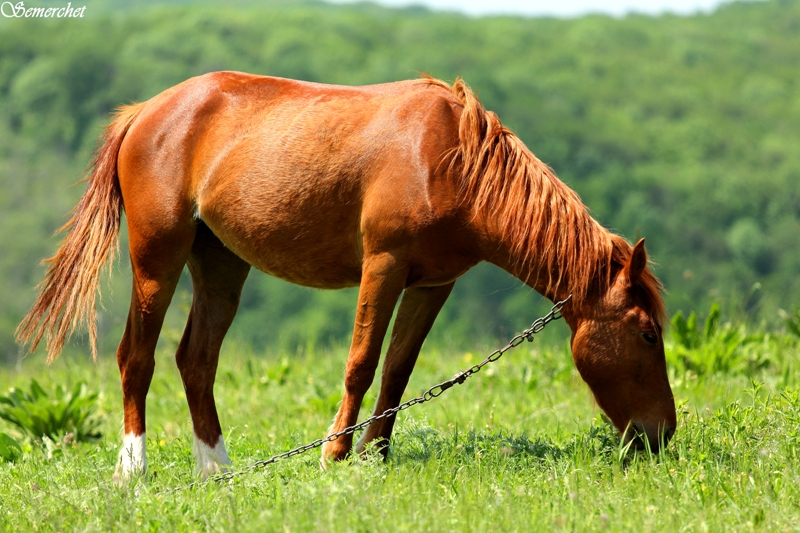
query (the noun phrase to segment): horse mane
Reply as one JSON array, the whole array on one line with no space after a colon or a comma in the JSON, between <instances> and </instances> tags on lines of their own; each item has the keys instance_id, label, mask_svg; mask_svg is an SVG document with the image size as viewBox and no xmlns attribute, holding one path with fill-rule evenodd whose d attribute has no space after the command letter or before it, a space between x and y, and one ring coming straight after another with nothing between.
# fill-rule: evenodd
<instances>
[{"instance_id":1,"label":"horse mane","mask_svg":"<svg viewBox=\"0 0 800 533\"><path fill-rule=\"evenodd\" d=\"M446 156L449 161L449 171L460 173L461 199L472 202L475 214L489 214L498 222L502 238L513 246L511 252L516 261L512 268L518 277L527 272L546 272L544 294L551 297L557 294L572 294L574 304L581 306L593 288L607 287L616 273L629 261L633 248L623 237L611 233L591 217L578 195L557 178L551 168L537 158L514 133L504 127L495 113L486 110L463 80L457 79L453 85L425 76L423 82L446 88L464 106L459 125L459 146ZM660 326L666 316L666 310L660 293L664 287L647 267L633 287L637 299Z\"/></svg>"}]
</instances>

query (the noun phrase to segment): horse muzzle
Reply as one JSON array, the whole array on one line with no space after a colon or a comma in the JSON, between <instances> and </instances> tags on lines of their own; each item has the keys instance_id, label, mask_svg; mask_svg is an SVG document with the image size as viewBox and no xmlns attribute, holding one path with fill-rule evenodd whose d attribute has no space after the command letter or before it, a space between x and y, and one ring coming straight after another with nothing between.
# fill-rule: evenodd
<instances>
[{"instance_id":1,"label":"horse muzzle","mask_svg":"<svg viewBox=\"0 0 800 533\"><path fill-rule=\"evenodd\" d=\"M637 421L632 421L628 426L623 435L623 444L631 443L632 449L641 450L649 449L653 453L658 453L665 448L675 433L676 424L664 422L654 427L649 427L645 424Z\"/></svg>"}]
</instances>

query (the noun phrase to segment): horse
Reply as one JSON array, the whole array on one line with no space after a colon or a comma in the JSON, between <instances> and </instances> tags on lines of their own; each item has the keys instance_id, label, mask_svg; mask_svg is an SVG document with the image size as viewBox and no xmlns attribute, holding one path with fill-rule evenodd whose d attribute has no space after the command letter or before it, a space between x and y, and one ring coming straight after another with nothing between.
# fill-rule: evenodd
<instances>
[{"instance_id":1,"label":"horse","mask_svg":"<svg viewBox=\"0 0 800 533\"><path fill-rule=\"evenodd\" d=\"M369 86L336 86L227 71L193 77L144 102L121 107L103 133L87 175L88 187L62 231L68 231L47 269L36 301L17 329L17 340L33 351L45 337L49 361L54 360L76 328L87 328L94 359L96 354L95 302L100 271L118 252L118 235L123 209L127 219L133 279L130 311L117 352L124 410L124 438L113 479L117 482L146 471L145 400L154 370L154 352L166 311L185 265L194 284L191 311L175 356L191 414L198 473L205 477L227 470L231 462L223 439L213 389L221 344L237 311L241 290L251 267L297 284L325 289L359 286L355 323L344 375L344 395L328 435L355 423L364 395L374 379L393 309L400 302L383 367L375 414L399 405L423 342L458 277L483 260L499 266L553 302L573 295L561 313L572 331L571 346L575 366L626 443L659 451L676 431L676 412L665 361L662 328L665 316L661 282L652 274L643 240L633 245L602 227L573 192L482 104L461 78L450 84L429 77ZM386 456L395 419L393 415L369 425L355 446L359 455L370 445ZM322 446L322 465L347 458L353 450L352 435L344 435Z\"/></svg>"}]
</instances>

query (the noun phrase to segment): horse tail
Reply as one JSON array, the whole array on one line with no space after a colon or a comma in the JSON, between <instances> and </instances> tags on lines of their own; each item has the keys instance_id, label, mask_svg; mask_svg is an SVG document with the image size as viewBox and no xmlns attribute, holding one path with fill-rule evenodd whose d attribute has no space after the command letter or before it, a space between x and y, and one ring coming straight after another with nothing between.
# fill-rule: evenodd
<instances>
[{"instance_id":1,"label":"horse tail","mask_svg":"<svg viewBox=\"0 0 800 533\"><path fill-rule=\"evenodd\" d=\"M106 128L84 181L88 181L87 189L73 211L70 219L57 233L70 229L56 254L41 263L48 265L44 279L36 288L42 288L32 308L16 329L16 342L29 345L29 354L34 351L45 336L49 363L57 358L67 340L79 326L85 326L88 331L93 358L97 358L95 305L100 274L106 264L112 262L118 251L118 236L123 206L117 171L118 154L125 135L145 104L141 103L120 108L111 123Z\"/></svg>"}]
</instances>

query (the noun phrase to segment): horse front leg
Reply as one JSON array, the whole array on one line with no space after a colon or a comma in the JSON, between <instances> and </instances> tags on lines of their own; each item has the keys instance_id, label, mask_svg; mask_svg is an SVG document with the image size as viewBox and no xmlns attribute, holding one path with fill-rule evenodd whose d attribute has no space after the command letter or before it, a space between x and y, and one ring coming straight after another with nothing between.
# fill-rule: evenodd
<instances>
[{"instance_id":1,"label":"horse front leg","mask_svg":"<svg viewBox=\"0 0 800 533\"><path fill-rule=\"evenodd\" d=\"M381 346L397 300L403 289L407 275L407 269L400 267L392 254L385 253L365 258L360 288L352 341L345 371L344 394L340 407L328 434L336 433L356 423L363 398L373 380L380 356ZM330 459L337 461L346 458L352 447L352 435L345 435L323 445L321 461L324 467Z\"/></svg>"},{"instance_id":2,"label":"horse front leg","mask_svg":"<svg viewBox=\"0 0 800 533\"><path fill-rule=\"evenodd\" d=\"M374 416L399 405L414 367L422 345L438 314L453 288L454 282L446 285L433 287L416 287L406 289L399 307L391 338L391 342L383 365L381 389L374 410ZM385 458L388 453L388 444L397 415L392 415L375 422L367 428L356 446L357 453L362 453L368 444L373 443Z\"/></svg>"}]
</instances>

